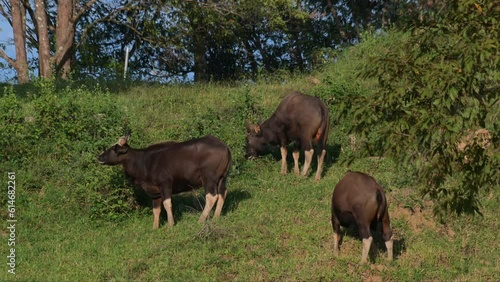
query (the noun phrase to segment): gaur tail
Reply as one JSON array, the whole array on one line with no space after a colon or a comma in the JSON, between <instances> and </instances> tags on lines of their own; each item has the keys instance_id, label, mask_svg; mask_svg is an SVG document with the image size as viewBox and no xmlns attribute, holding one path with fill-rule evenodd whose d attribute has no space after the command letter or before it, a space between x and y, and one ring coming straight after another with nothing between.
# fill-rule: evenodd
<instances>
[{"instance_id":1,"label":"gaur tail","mask_svg":"<svg viewBox=\"0 0 500 282\"><path fill-rule=\"evenodd\" d=\"M228 147L227 150L227 154L225 154L225 158L222 159L218 171L221 169L223 170L222 178L219 182L217 189L217 193L220 194L224 194L225 192L225 187L227 179L232 162L232 155L231 151ZM224 191L221 190L223 189Z\"/></svg>"},{"instance_id":2,"label":"gaur tail","mask_svg":"<svg viewBox=\"0 0 500 282\"><path fill-rule=\"evenodd\" d=\"M376 197L378 205L377 212L377 221L380 221L382 218L386 208L386 199L380 189L377 189L377 193Z\"/></svg>"},{"instance_id":3,"label":"gaur tail","mask_svg":"<svg viewBox=\"0 0 500 282\"><path fill-rule=\"evenodd\" d=\"M315 137L317 144L322 146L321 147L326 150L326 146L328 135L330 123L329 118L329 113L327 108L326 107L322 107L322 122Z\"/></svg>"}]
</instances>

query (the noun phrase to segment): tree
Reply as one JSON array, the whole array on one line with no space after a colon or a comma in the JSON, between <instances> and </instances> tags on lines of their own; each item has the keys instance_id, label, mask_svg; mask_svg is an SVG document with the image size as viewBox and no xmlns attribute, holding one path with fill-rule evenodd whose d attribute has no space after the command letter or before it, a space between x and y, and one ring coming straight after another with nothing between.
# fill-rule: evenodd
<instances>
[{"instance_id":1,"label":"tree","mask_svg":"<svg viewBox=\"0 0 500 282\"><path fill-rule=\"evenodd\" d=\"M10 3L3 1L0 10L1 15L7 19L13 28L14 38L16 49L16 61L9 58L3 49L0 49L0 56L6 60L18 73L18 79L20 83L28 82L27 70L28 60L26 54L28 48L34 47L38 52L38 64L40 77L47 78L52 78L54 69L58 76L64 79L68 78L71 71L71 60L75 54L73 49L76 26L84 13L85 13L99 0L91 0L81 3L75 0L61 0L57 1L33 0L33 2L26 0L17 1L12 0Z\"/></svg>"},{"instance_id":2,"label":"tree","mask_svg":"<svg viewBox=\"0 0 500 282\"><path fill-rule=\"evenodd\" d=\"M122 1L119 5L108 5L108 3L97 3L93 9L94 13L83 16L76 34L77 44L75 45L76 69L77 75L93 75L101 77L115 79L123 70L125 48L130 47L129 64L131 72L129 78L141 80L159 80L163 81L182 78L192 71L192 59L189 46L192 39L188 32L187 18L183 9L179 5L187 1L131 1Z\"/></svg>"},{"instance_id":3,"label":"tree","mask_svg":"<svg viewBox=\"0 0 500 282\"><path fill-rule=\"evenodd\" d=\"M10 59L1 49L0 56L19 73L19 77L27 77L27 66L25 72L21 67L29 65L23 60L23 51L33 49L38 51L37 63L40 77L56 76L65 79L73 72L77 75L90 75L109 78L117 76L122 71L125 48L131 47L129 64L133 79L169 81L175 79L193 79L197 81L239 79L274 73L278 69L301 72L310 70L319 63L333 59L331 55L344 46L358 43L363 30L380 28L398 20L401 14L407 14L405 9L423 0L408 1L394 0L389 1L369 0L346 1L342 0L243 0L239 1L185 0L129 0L117 1L79 0L1 0L0 13L13 24L16 46L22 47L16 54L17 60ZM19 11L13 3L22 4Z\"/></svg>"},{"instance_id":4,"label":"tree","mask_svg":"<svg viewBox=\"0 0 500 282\"><path fill-rule=\"evenodd\" d=\"M401 40L389 47L380 55L374 57L364 71L364 76L376 78L380 87L378 91L366 97L360 97L352 103L353 120L357 121L351 128L367 140L364 149L365 153L380 153L397 159L404 165L415 165L421 181L421 192L430 196L436 203L434 212L442 219L451 212L458 214L467 213L480 213L479 193L498 186L500 180L498 175L499 155L497 144L500 124L498 117L500 81L500 50L498 24L500 20L500 5L491 1L454 0L437 2L427 10L415 17L408 36L402 36Z\"/></svg>"},{"instance_id":5,"label":"tree","mask_svg":"<svg viewBox=\"0 0 500 282\"><path fill-rule=\"evenodd\" d=\"M35 0L35 26L37 31L38 41L38 50L39 72L41 77L46 78L52 78L52 66L50 62L51 55L50 52L49 27L48 24L49 22L45 5L45 0ZM16 31L14 29L14 34Z\"/></svg>"},{"instance_id":6,"label":"tree","mask_svg":"<svg viewBox=\"0 0 500 282\"><path fill-rule=\"evenodd\" d=\"M16 70L19 83L23 84L29 82L28 59L26 49L26 23L25 19L26 11L20 0L10 0L10 7L11 17L8 16L8 11L5 11L3 6L0 6L0 12L9 22L14 29L19 32L14 32L14 41L16 56L15 60L11 58L7 55L3 49L0 49L0 56L4 59Z\"/></svg>"},{"instance_id":7,"label":"tree","mask_svg":"<svg viewBox=\"0 0 500 282\"><path fill-rule=\"evenodd\" d=\"M196 81L238 79L274 72L279 69L294 71L310 70L317 63L329 56L329 50L340 48L343 44L352 44L357 42L352 20L351 11L346 1L275 0L201 1L170 0L172 1L129 1L120 3L126 8L117 9L118 14L101 7L94 9L103 12L97 21L87 18L83 20L93 29L84 29L85 36L77 35L79 49L75 52L79 63L94 62L88 65L80 64L79 69L84 73L91 73L99 65L103 71L110 65L119 67L123 60L124 46L131 46L130 66L133 78L169 80L178 78L187 80L190 75ZM378 8L370 10L371 6L361 8L363 15L372 14L368 19L374 21L379 18L382 8ZM357 29L362 31L371 22L359 20ZM392 9L387 9L386 18L390 18ZM107 38L103 38L102 34L108 34ZM96 64L96 59L103 61ZM91 54L86 52L92 50Z\"/></svg>"}]
</instances>

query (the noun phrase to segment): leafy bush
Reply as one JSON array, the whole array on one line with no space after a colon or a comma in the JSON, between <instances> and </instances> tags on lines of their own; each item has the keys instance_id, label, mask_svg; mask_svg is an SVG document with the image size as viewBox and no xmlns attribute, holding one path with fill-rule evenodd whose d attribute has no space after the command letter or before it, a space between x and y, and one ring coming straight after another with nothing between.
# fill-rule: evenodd
<instances>
[{"instance_id":1,"label":"leafy bush","mask_svg":"<svg viewBox=\"0 0 500 282\"><path fill-rule=\"evenodd\" d=\"M245 130L244 126L245 120L255 118L258 112L256 104L251 96L247 87L243 87L240 93L225 96L220 94L213 98L222 100L203 105L200 109L196 104L190 110L194 113L187 115L190 117L183 120L177 133L173 133L173 139L178 140L186 140L201 137L207 135L213 135L224 141L232 149L232 163L231 174L236 174L239 170L239 166L244 162Z\"/></svg>"},{"instance_id":2,"label":"leafy bush","mask_svg":"<svg viewBox=\"0 0 500 282\"><path fill-rule=\"evenodd\" d=\"M22 111L22 104L14 94L12 86L4 88L4 92L0 99L0 132L2 132L0 139L0 158L3 160L12 161L16 161L15 156L21 153L26 153L27 148L18 145L25 139L26 132L26 128Z\"/></svg>"},{"instance_id":3,"label":"leafy bush","mask_svg":"<svg viewBox=\"0 0 500 282\"><path fill-rule=\"evenodd\" d=\"M351 113L354 122L351 129L368 141L363 148L366 153L376 152L397 158L403 165L416 165L422 185L421 191L436 201L435 212L442 219L451 211L458 214L480 212L479 192L498 185L500 179L496 169L499 165L498 150L495 146L498 136L499 125L498 112L498 100L500 56L499 52L498 7L490 1L473 1L458 0L435 5L435 13L415 22L410 34L392 42L392 46L373 54L363 73L365 78L377 78L379 89L366 97L353 97ZM480 129L485 129L491 134L487 146L467 136ZM466 139L473 140L460 151L457 145Z\"/></svg>"},{"instance_id":4,"label":"leafy bush","mask_svg":"<svg viewBox=\"0 0 500 282\"><path fill-rule=\"evenodd\" d=\"M350 156L354 156L356 152L355 145L353 141L357 138L349 132L349 126L352 122L352 117L347 114L351 106L349 102L351 101L350 97L356 97L361 95L362 90L359 84L353 83L347 79L340 79L332 74L330 72L323 80L322 84L314 89L311 94L318 97L326 104L329 109L330 119L330 135L328 141L328 143L335 146L339 146L342 151L341 158L346 159Z\"/></svg>"},{"instance_id":5,"label":"leafy bush","mask_svg":"<svg viewBox=\"0 0 500 282\"><path fill-rule=\"evenodd\" d=\"M371 135L376 134L376 130L372 129L369 135L363 138L356 132L352 130L352 126L355 122L352 110L356 103L358 98L370 95L376 87L376 80L372 79L359 79L359 71L364 68L367 57L372 56L389 45L389 41L399 39L399 36L390 34L388 39L382 40L373 35L367 34L362 44L347 48L340 53L335 63L325 67L323 72L319 74L321 83L312 90L311 94L320 97L327 105L329 109L331 122L329 144L340 147L339 161L352 163L355 160L366 155L360 149L366 141L372 139Z\"/></svg>"},{"instance_id":6,"label":"leafy bush","mask_svg":"<svg viewBox=\"0 0 500 282\"><path fill-rule=\"evenodd\" d=\"M108 138L122 135L128 123L126 116L115 102L113 96L107 92L99 91L82 86L75 89L67 87L57 91L54 82L41 80L35 84L33 93L28 93L26 100L22 102L15 96L13 88L4 88L4 94L0 99L0 116L2 135L0 142L0 155L8 161L3 168L24 174L19 180L21 186L35 194L48 184L60 188L65 196L65 205L80 205L94 217L106 216L114 219L135 207L131 191L123 188L123 177L114 173L110 173L111 169L99 166L94 158L105 148L111 145L114 140ZM106 174L112 175L106 178Z\"/></svg>"}]
</instances>

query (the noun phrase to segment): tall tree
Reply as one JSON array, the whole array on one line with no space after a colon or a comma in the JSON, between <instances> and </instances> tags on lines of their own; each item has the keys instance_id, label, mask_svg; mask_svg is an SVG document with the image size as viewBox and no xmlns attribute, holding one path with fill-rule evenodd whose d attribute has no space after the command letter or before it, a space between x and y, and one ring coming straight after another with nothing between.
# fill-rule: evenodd
<instances>
[{"instance_id":1,"label":"tall tree","mask_svg":"<svg viewBox=\"0 0 500 282\"><path fill-rule=\"evenodd\" d=\"M29 82L28 58L26 48L26 22L25 17L26 11L20 0L10 0L10 7L6 6L10 9L10 17L8 11L5 11L4 6L0 6L0 12L9 22L14 29L19 32L14 32L14 41L16 56L15 60L11 58L7 55L3 49L0 49L0 56L7 61L9 65L13 67L17 73L17 78L19 83L21 84Z\"/></svg>"},{"instance_id":2,"label":"tall tree","mask_svg":"<svg viewBox=\"0 0 500 282\"><path fill-rule=\"evenodd\" d=\"M193 54L194 60L193 64L194 78L195 82L204 82L208 80L207 67L206 55L207 49L207 25L210 25L207 22L207 15L210 11L199 6L207 3L198 3L198 1L193 1L186 5L188 21L189 19L192 41L192 46L191 50Z\"/></svg>"},{"instance_id":3,"label":"tall tree","mask_svg":"<svg viewBox=\"0 0 500 282\"><path fill-rule=\"evenodd\" d=\"M49 35L49 22L45 5L45 0L35 0L35 11L36 27L38 39L38 53L39 67L40 77L47 78L52 78L52 66L50 61L51 57Z\"/></svg>"},{"instance_id":4,"label":"tall tree","mask_svg":"<svg viewBox=\"0 0 500 282\"><path fill-rule=\"evenodd\" d=\"M29 80L27 75L28 69L27 48L33 46L38 52L38 59L39 73L40 77L49 78L53 77L53 71L55 70L58 76L64 79L68 78L71 71L71 58L75 56L73 48L74 42L76 25L81 18L98 0L91 0L82 2L75 0L61 0L57 1L41 0L33 0L33 2L26 0L17 1L11 0L10 3L3 1L0 10L1 15L8 20L13 29L14 38L16 49L16 61L9 58L3 49L0 49L0 56L6 60L18 73L18 79L21 84Z\"/></svg>"},{"instance_id":5,"label":"tall tree","mask_svg":"<svg viewBox=\"0 0 500 282\"><path fill-rule=\"evenodd\" d=\"M92 0L20 0L26 10L27 29L20 32L17 24L14 33L23 35L28 41L28 48L37 48L39 73L43 77L51 77L53 72L59 77L67 78L72 71L80 75L117 76L123 66L125 48L131 47L129 65L134 79L153 80L192 79L196 81L237 79L275 72L278 68L293 71L310 70L315 64L325 61L338 48L359 42L363 30L371 27L378 29L395 21L405 8L397 7L418 6L423 0L404 1L358 0L354 1L338 0L242 0L238 1L182 0L124 0L119 2ZM13 23L10 12L13 0L1 0L2 15ZM16 61L22 61L22 51L18 60L6 60L6 54L1 55L13 68ZM22 64L15 65L17 71ZM91 9L93 13L85 13Z\"/></svg>"},{"instance_id":6,"label":"tall tree","mask_svg":"<svg viewBox=\"0 0 500 282\"><path fill-rule=\"evenodd\" d=\"M71 0L58 0L58 9L56 27L56 47L54 57L56 71L61 78L67 79L71 71L71 59L73 56L73 45L75 34L75 26L82 14L87 8L81 9L78 14L74 14L74 8L75 2ZM87 3L87 7L90 7L96 1L91 1Z\"/></svg>"}]
</instances>

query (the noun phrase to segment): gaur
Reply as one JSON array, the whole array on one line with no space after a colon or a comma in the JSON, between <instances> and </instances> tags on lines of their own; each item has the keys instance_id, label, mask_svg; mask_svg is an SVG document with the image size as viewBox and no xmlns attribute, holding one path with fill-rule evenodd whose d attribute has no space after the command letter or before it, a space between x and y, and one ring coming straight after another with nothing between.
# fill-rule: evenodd
<instances>
[{"instance_id":1,"label":"gaur","mask_svg":"<svg viewBox=\"0 0 500 282\"><path fill-rule=\"evenodd\" d=\"M381 186L376 182L374 178L366 174L359 172L349 172L338 182L333 191L332 200L331 219L334 235L334 255L338 256L339 250L339 246L342 236L340 232L340 226L346 227L356 225L363 242L361 263L366 263L368 255L373 238L370 229L376 229L379 222L382 222L382 234L388 253L388 260L393 260L393 242L387 203L385 194Z\"/></svg>"},{"instance_id":2,"label":"gaur","mask_svg":"<svg viewBox=\"0 0 500 282\"><path fill-rule=\"evenodd\" d=\"M189 191L203 186L205 193L206 203L198 222L205 221L216 202L215 218L220 215L226 196L226 182L231 164L231 151L225 143L213 136L204 137L182 142L170 141L152 145L143 149L134 149L127 144L128 137L121 137L118 142L98 157L99 163L106 165L122 165L126 174L145 190L152 199L154 219L153 228L158 228L162 202L167 213L168 225L173 227L174 221L171 198L173 194Z\"/></svg>"},{"instance_id":3,"label":"gaur","mask_svg":"<svg viewBox=\"0 0 500 282\"><path fill-rule=\"evenodd\" d=\"M280 145L282 162L281 167L281 174L287 174L287 145L294 140L294 148L293 152L294 164L294 171L297 175L300 173L298 160L300 155L299 148L304 150L305 158L302 175L307 175L312 159L314 152L311 139L316 141L316 146L318 165L315 177L316 181L320 180L322 172L322 168L326 152L326 145L329 127L329 115L328 108L319 98L305 95L299 92L292 92L283 99L272 116L261 124L254 125L246 124L247 131L246 142L246 157L251 158L256 157L258 153L262 152L265 144Z\"/></svg>"}]
</instances>

